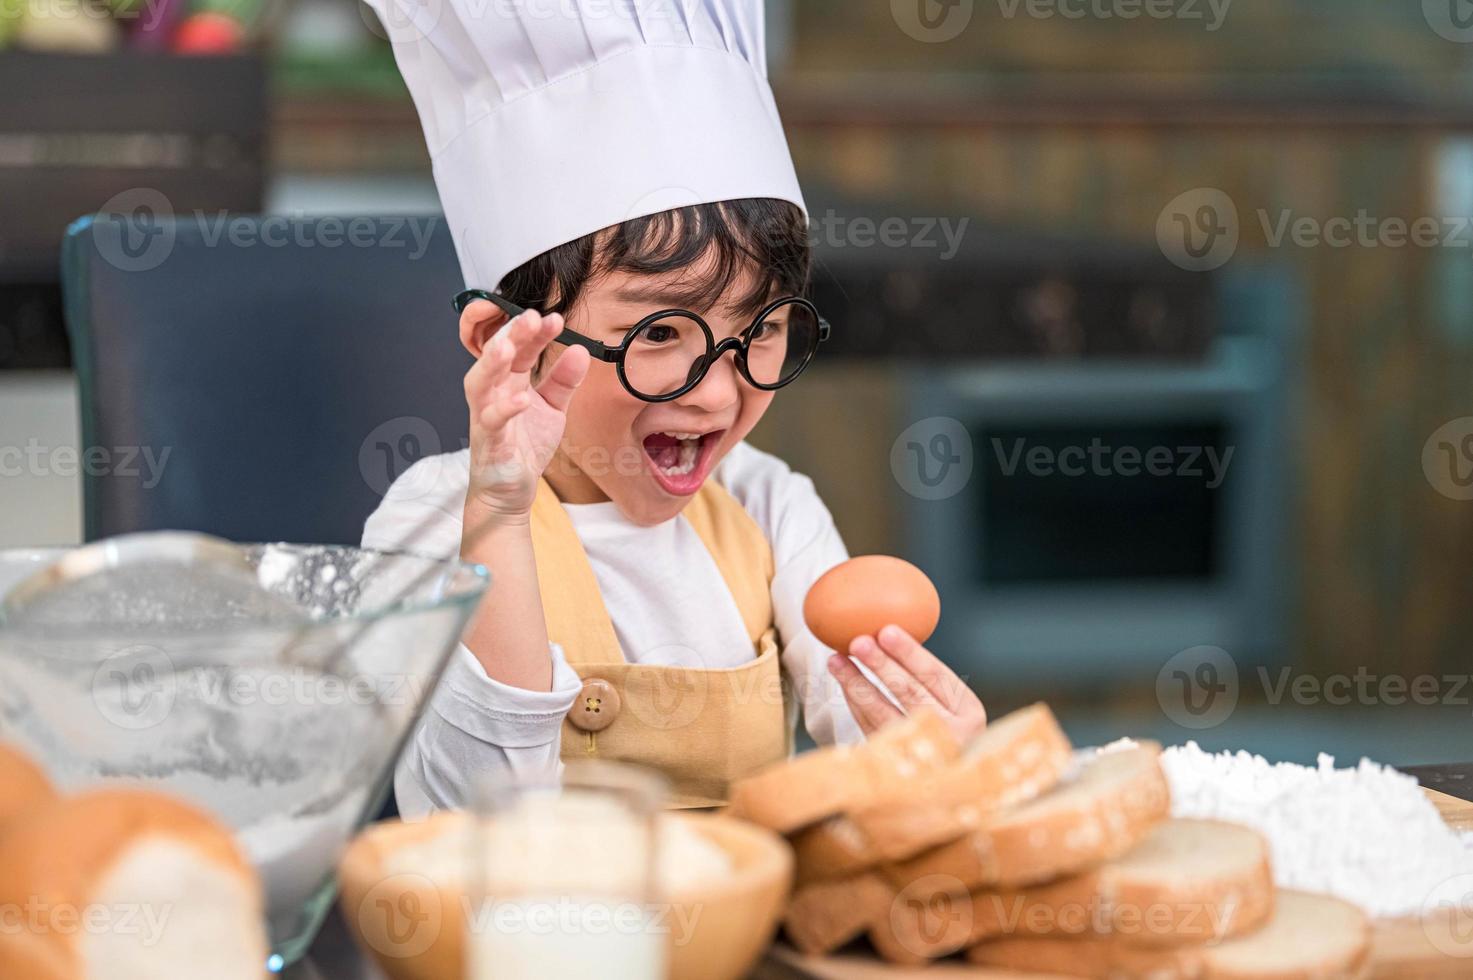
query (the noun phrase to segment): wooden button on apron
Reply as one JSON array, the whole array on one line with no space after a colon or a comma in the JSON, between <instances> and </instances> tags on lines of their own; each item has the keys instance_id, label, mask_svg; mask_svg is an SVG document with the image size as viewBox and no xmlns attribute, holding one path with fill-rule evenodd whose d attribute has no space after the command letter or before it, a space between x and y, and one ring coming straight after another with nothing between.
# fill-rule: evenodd
<instances>
[{"instance_id":1,"label":"wooden button on apron","mask_svg":"<svg viewBox=\"0 0 1473 980\"><path fill-rule=\"evenodd\" d=\"M588 732L599 732L609 727L618 717L621 707L619 694L607 680L592 678L585 681L576 701L568 716L570 721L576 728Z\"/></svg>"}]
</instances>

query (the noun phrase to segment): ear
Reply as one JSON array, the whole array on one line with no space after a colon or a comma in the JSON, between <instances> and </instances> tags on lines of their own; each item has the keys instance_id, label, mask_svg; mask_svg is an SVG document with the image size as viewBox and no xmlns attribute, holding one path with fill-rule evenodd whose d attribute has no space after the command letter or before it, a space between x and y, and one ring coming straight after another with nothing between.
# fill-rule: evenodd
<instances>
[{"instance_id":1,"label":"ear","mask_svg":"<svg viewBox=\"0 0 1473 980\"><path fill-rule=\"evenodd\" d=\"M459 334L462 344L473 357L479 359L485 346L500 328L506 325L508 318L507 314L494 304L485 300L476 300L466 306L460 315Z\"/></svg>"}]
</instances>

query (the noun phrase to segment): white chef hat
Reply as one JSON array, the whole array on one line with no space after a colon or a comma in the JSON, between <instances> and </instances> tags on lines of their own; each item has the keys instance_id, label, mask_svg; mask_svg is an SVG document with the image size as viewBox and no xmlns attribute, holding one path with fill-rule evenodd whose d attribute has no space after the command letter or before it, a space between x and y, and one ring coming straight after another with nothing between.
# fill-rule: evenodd
<instances>
[{"instance_id":1,"label":"white chef hat","mask_svg":"<svg viewBox=\"0 0 1473 980\"><path fill-rule=\"evenodd\" d=\"M762 0L368 0L384 25L422 121L441 203L451 227L467 286L495 289L507 273L544 251L629 219L694 204L753 197L777 198L805 207L767 77Z\"/></svg>"}]
</instances>

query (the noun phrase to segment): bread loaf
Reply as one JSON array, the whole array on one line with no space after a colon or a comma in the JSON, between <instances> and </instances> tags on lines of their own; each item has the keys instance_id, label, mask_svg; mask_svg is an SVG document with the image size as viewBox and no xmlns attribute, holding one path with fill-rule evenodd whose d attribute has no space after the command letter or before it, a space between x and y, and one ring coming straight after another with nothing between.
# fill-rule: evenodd
<instances>
[{"instance_id":1,"label":"bread loaf","mask_svg":"<svg viewBox=\"0 0 1473 980\"><path fill-rule=\"evenodd\" d=\"M880 802L855 809L849 817L858 833L868 842L876 861L900 861L928 848L957 839L1000 810L1027 802L1054 786L1072 759L1072 747L1051 711L1044 704L1037 704L997 719L965 746L959 760L929 775L901 799Z\"/></svg>"},{"instance_id":2,"label":"bread loaf","mask_svg":"<svg viewBox=\"0 0 1473 980\"><path fill-rule=\"evenodd\" d=\"M918 711L884 728L859 745L820 748L771 765L733 784L729 813L788 835L837 814L896 799L927 775L957 759L961 748L943 719L933 711Z\"/></svg>"},{"instance_id":3,"label":"bread loaf","mask_svg":"<svg viewBox=\"0 0 1473 980\"><path fill-rule=\"evenodd\" d=\"M1013 888L1047 881L1086 870L1118 856L1135 846L1169 814L1169 789L1159 763L1160 746L1144 742L1127 749L1098 755L1083 764L1074 776L1050 792L1022 806L1002 812L971 833L905 861L881 865L884 875L899 890L925 878L958 894L989 886Z\"/></svg>"},{"instance_id":4,"label":"bread loaf","mask_svg":"<svg viewBox=\"0 0 1473 980\"><path fill-rule=\"evenodd\" d=\"M1170 946L1218 941L1256 929L1272 914L1275 893L1267 843L1255 830L1217 821L1179 819L1162 822L1141 843L1119 859L1074 877L1018 890L977 891L971 895L969 944L991 938L1042 935L1092 937L1112 936L1128 946Z\"/></svg>"},{"instance_id":5,"label":"bread loaf","mask_svg":"<svg viewBox=\"0 0 1473 980\"><path fill-rule=\"evenodd\" d=\"M846 945L889 914L893 891L874 874L863 874L848 879L820 882L799 888L792 897L783 921L784 931L797 949L808 955L823 955Z\"/></svg>"},{"instance_id":6,"label":"bread loaf","mask_svg":"<svg viewBox=\"0 0 1473 980\"><path fill-rule=\"evenodd\" d=\"M8 963L6 980L156 980L160 977L208 976L215 980L261 980L268 953L262 890L257 875L238 850L230 830L196 808L158 793L116 789L95 791L32 806L11 820L0 840L0 906L21 912L20 927L0 930L0 962Z\"/></svg>"},{"instance_id":7,"label":"bread loaf","mask_svg":"<svg viewBox=\"0 0 1473 980\"><path fill-rule=\"evenodd\" d=\"M49 780L39 767L21 750L11 745L0 744L0 830L10 820L33 807L56 799L57 795Z\"/></svg>"},{"instance_id":8,"label":"bread loaf","mask_svg":"<svg viewBox=\"0 0 1473 980\"><path fill-rule=\"evenodd\" d=\"M1014 938L985 942L971 948L966 955L972 963L998 969L1110 980L1357 980L1365 974L1370 960L1370 923L1358 908L1331 897L1292 891L1278 891L1272 915L1260 929L1222 942L1162 948L1135 946L1113 938Z\"/></svg>"},{"instance_id":9,"label":"bread loaf","mask_svg":"<svg viewBox=\"0 0 1473 980\"><path fill-rule=\"evenodd\" d=\"M795 855L795 877L799 887L823 881L852 877L878 864L875 851L870 842L847 815L842 814L824 820L795 834L791 840Z\"/></svg>"}]
</instances>

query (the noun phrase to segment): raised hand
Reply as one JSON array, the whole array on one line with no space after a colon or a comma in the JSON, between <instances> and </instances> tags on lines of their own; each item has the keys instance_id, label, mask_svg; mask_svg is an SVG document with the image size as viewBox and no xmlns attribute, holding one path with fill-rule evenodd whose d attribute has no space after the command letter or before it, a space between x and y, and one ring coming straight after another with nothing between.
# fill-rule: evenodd
<instances>
[{"instance_id":1,"label":"raised hand","mask_svg":"<svg viewBox=\"0 0 1473 980\"><path fill-rule=\"evenodd\" d=\"M966 741L986 726L986 710L977 695L948 667L900 627L890 624L881 629L877 637L861 636L852 640L847 656L836 652L828 661L829 671L839 682L856 720L864 732L868 734L918 708L929 707L944 718L959 741ZM871 671L900 704L899 708L856 666L855 660Z\"/></svg>"},{"instance_id":2,"label":"raised hand","mask_svg":"<svg viewBox=\"0 0 1473 980\"><path fill-rule=\"evenodd\" d=\"M540 359L565 326L561 314L544 316L531 309L496 329L506 315L490 302L482 300L470 303L461 314L461 337L472 350L477 339L493 328L496 332L485 342L478 359L465 376L464 388L470 413L470 483L466 504L467 530L473 518L521 522L529 516L539 479L553 458L565 428L567 409L591 362L586 350L575 345L565 349L533 379Z\"/></svg>"}]
</instances>

